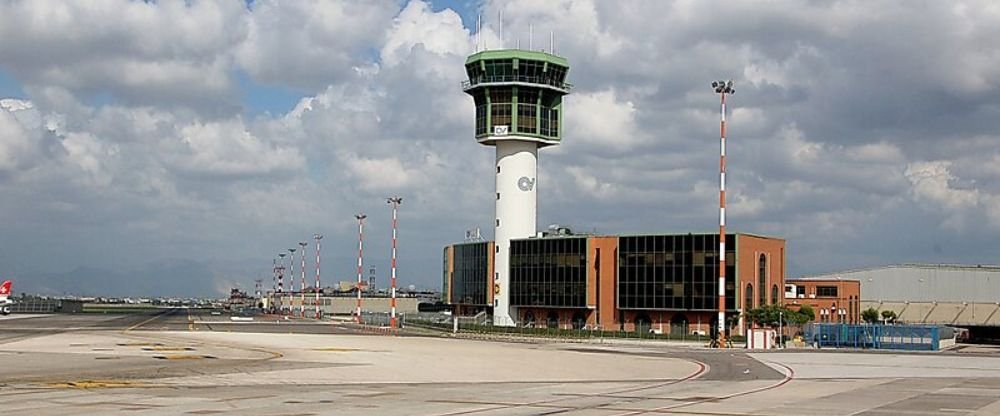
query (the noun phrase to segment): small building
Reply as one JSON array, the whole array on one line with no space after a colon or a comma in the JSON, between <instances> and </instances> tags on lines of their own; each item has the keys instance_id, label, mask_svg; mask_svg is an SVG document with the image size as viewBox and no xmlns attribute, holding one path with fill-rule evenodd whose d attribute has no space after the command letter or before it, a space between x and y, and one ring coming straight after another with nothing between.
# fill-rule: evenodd
<instances>
[{"instance_id":1,"label":"small building","mask_svg":"<svg viewBox=\"0 0 1000 416\"><path fill-rule=\"evenodd\" d=\"M836 278L799 278L786 280L785 289L785 304L790 308L796 310L800 309L802 305L809 305L815 313L815 323L840 323L857 324L861 322L860 312L861 308L861 286L860 281Z\"/></svg>"}]
</instances>

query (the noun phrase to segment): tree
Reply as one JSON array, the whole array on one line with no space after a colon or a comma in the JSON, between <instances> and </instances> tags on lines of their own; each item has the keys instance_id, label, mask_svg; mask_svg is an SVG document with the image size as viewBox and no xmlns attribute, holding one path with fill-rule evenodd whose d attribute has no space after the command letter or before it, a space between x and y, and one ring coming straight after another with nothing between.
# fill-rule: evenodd
<instances>
[{"instance_id":1,"label":"tree","mask_svg":"<svg viewBox=\"0 0 1000 416\"><path fill-rule=\"evenodd\" d=\"M863 321L867 323L872 324L879 322L879 313L874 307L870 307L862 312L861 315Z\"/></svg>"},{"instance_id":2,"label":"tree","mask_svg":"<svg viewBox=\"0 0 1000 416\"><path fill-rule=\"evenodd\" d=\"M807 313L792 310L783 305L766 305L760 307L751 309L744 312L744 316L749 322L762 326L777 328L779 325L779 319L782 325L795 324L801 325L815 318L811 308L807 309Z\"/></svg>"},{"instance_id":3,"label":"tree","mask_svg":"<svg viewBox=\"0 0 1000 416\"><path fill-rule=\"evenodd\" d=\"M881 312L881 316L885 322L893 322L897 319L897 315L894 311L890 310L884 310Z\"/></svg>"},{"instance_id":4,"label":"tree","mask_svg":"<svg viewBox=\"0 0 1000 416\"><path fill-rule=\"evenodd\" d=\"M799 314L805 318L804 323L815 320L815 313L813 309L810 305L802 305L799 310Z\"/></svg>"}]
</instances>

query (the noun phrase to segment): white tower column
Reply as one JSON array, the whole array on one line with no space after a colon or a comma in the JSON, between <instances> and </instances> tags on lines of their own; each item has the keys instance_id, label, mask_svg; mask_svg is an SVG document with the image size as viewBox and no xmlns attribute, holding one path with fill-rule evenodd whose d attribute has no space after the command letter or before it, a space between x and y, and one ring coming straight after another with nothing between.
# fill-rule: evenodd
<instances>
[{"instance_id":1,"label":"white tower column","mask_svg":"<svg viewBox=\"0 0 1000 416\"><path fill-rule=\"evenodd\" d=\"M509 255L511 239L532 237L536 231L536 213L537 209L536 184L537 162L537 143L509 138L496 141L496 203L494 275L494 286L499 289L499 293L494 292L494 325L505 326L515 326L516 311L511 310L510 297Z\"/></svg>"}]
</instances>

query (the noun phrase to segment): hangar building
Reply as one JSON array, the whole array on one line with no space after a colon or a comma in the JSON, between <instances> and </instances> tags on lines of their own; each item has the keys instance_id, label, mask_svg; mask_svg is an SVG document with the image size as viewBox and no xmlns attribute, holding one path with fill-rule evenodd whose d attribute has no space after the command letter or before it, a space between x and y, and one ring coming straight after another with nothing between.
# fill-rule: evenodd
<instances>
[{"instance_id":1,"label":"hangar building","mask_svg":"<svg viewBox=\"0 0 1000 416\"><path fill-rule=\"evenodd\" d=\"M990 265L916 264L901 264L853 270L822 275L804 277L805 280L843 279L860 281L862 309L873 307L879 310L891 310L897 313L899 322L912 323L942 324L969 327L1000 327L1000 266Z\"/></svg>"}]
</instances>

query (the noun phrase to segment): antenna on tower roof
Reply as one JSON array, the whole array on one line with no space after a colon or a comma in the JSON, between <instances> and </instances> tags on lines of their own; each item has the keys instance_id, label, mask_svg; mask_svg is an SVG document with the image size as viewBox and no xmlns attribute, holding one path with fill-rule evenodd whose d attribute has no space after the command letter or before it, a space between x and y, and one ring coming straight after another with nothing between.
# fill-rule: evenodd
<instances>
[{"instance_id":1,"label":"antenna on tower roof","mask_svg":"<svg viewBox=\"0 0 1000 416\"><path fill-rule=\"evenodd\" d=\"M554 32L550 30L550 44L549 53L553 54L554 55L555 54L554 43Z\"/></svg>"},{"instance_id":2,"label":"antenna on tower roof","mask_svg":"<svg viewBox=\"0 0 1000 416\"><path fill-rule=\"evenodd\" d=\"M533 25L529 23L529 43L528 50L533 50Z\"/></svg>"},{"instance_id":3,"label":"antenna on tower roof","mask_svg":"<svg viewBox=\"0 0 1000 416\"><path fill-rule=\"evenodd\" d=\"M481 39L481 15L480 13L477 17L476 36L476 52L480 51L482 46Z\"/></svg>"},{"instance_id":4,"label":"antenna on tower roof","mask_svg":"<svg viewBox=\"0 0 1000 416\"><path fill-rule=\"evenodd\" d=\"M499 48L502 49L504 48L503 35L503 8L498 11L499 28L499 32L498 30L500 44Z\"/></svg>"}]
</instances>

